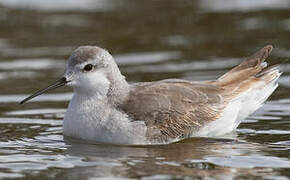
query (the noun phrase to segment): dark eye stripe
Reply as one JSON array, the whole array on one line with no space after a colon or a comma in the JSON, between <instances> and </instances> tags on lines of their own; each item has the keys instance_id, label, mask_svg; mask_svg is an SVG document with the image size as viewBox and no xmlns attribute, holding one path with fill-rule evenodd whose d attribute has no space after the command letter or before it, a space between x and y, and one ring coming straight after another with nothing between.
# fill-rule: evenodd
<instances>
[{"instance_id":1,"label":"dark eye stripe","mask_svg":"<svg viewBox=\"0 0 290 180\"><path fill-rule=\"evenodd\" d=\"M85 65L86 66L82 69L85 71L91 71L93 69L93 65L92 64L89 64Z\"/></svg>"}]
</instances>

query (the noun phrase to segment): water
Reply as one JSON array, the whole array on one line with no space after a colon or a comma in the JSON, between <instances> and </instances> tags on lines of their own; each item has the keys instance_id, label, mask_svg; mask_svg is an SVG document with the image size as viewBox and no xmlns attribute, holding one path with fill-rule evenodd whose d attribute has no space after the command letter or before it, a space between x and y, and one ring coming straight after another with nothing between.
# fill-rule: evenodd
<instances>
[{"instance_id":1,"label":"water","mask_svg":"<svg viewBox=\"0 0 290 180\"><path fill-rule=\"evenodd\" d=\"M0 175L0 179L94 179L98 178L135 179L241 179L290 179L290 162L289 158L290 148L290 64L288 60L290 56L290 3L285 0L273 0L261 1L241 0L235 1L227 0L171 1L93 0L78 1L72 0L55 1L25 0L0 0ZM218 77L252 53L267 44L272 44L275 48L271 57L271 63L283 63L282 69L284 73L279 80L280 86L266 104L253 115L245 120L239 127L234 138L215 139L211 138L192 138L175 144L155 146L120 146L105 144L91 144L70 139L64 139L62 135L62 119L71 95L71 88L62 88L42 96L22 106L17 103L31 93L47 85L63 74L65 62L72 50L78 45L95 44L108 49L115 57L122 71L130 82L157 80L167 78L179 78L191 80L206 80Z\"/></svg>"}]
</instances>

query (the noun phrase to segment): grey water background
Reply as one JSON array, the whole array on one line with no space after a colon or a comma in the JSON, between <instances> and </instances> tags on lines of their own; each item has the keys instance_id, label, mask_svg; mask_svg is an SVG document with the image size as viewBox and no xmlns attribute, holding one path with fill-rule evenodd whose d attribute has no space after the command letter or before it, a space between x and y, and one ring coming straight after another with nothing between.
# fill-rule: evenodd
<instances>
[{"instance_id":1,"label":"grey water background","mask_svg":"<svg viewBox=\"0 0 290 180\"><path fill-rule=\"evenodd\" d=\"M178 0L150 0L144 1L122 0L45 0L0 0L0 171L0 179L118 179L250 179L289 179L290 175L290 65L290 1L280 0L254 1L250 0L202 0L196 1ZM235 138L194 138L170 145L146 146L121 146L105 144L90 144L73 140L64 140L62 134L62 119L72 93L71 88L61 88L40 97L24 105L19 105L18 102L33 92L47 85L62 75L66 61L72 50L79 46L88 44L101 46L107 49L113 54L123 73L130 82L159 80L166 78L179 78L191 80L206 80L216 78L265 45L270 44L274 45L274 51L269 59L271 63L282 63L281 69L285 72L279 80L280 86L265 105L253 115L249 117L238 127Z\"/></svg>"}]
</instances>

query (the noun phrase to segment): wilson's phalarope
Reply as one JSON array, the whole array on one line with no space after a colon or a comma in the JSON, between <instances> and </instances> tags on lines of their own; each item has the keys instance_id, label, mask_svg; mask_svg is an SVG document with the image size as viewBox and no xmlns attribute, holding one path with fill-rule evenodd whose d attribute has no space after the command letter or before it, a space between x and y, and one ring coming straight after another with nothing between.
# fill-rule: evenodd
<instances>
[{"instance_id":1,"label":"wilson's phalarope","mask_svg":"<svg viewBox=\"0 0 290 180\"><path fill-rule=\"evenodd\" d=\"M193 136L218 136L233 131L243 119L260 107L278 86L276 81L281 74L277 66L267 67L265 60L272 51L272 46L268 45L240 64L216 80L199 82L174 79L170 79L153 82L138 83L129 85L120 71L112 56L104 49L93 46L82 46L75 50L69 58L64 76L48 87L39 91L23 100L21 104L49 90L65 85L72 86L74 90L74 94L66 112L63 124L65 136L87 140L123 144L139 144L166 143Z\"/></svg>"}]
</instances>

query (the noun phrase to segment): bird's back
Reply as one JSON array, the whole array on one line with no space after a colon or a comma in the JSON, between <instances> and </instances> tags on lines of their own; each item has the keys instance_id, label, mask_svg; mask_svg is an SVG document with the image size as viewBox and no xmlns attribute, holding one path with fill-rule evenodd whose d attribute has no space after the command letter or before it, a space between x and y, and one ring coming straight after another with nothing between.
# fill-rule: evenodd
<instances>
[{"instance_id":1,"label":"bird's back","mask_svg":"<svg viewBox=\"0 0 290 180\"><path fill-rule=\"evenodd\" d=\"M131 85L130 95L127 101L119 107L130 117L132 121L143 121L147 126L147 137L150 141L157 142L167 142L171 140L189 137L194 135L203 136L212 136L221 135L229 132L235 129L240 122L250 114L260 107L263 102L270 96L277 86L276 81L281 74L276 66L267 67L264 61L269 55L273 46L266 46L255 54L218 79L213 81L196 82L172 79L154 82L143 83L139 83Z\"/></svg>"}]
</instances>

